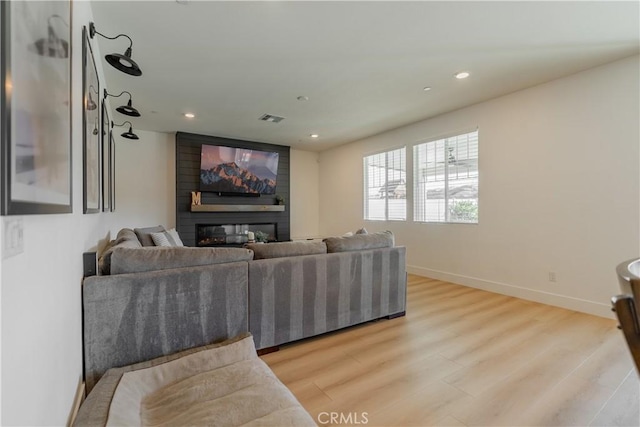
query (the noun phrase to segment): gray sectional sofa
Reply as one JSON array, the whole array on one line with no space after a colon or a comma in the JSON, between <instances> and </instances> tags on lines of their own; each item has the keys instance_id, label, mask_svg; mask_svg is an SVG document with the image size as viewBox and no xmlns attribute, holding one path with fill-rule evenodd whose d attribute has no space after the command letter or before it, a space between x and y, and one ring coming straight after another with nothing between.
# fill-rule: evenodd
<instances>
[{"instance_id":1,"label":"gray sectional sofa","mask_svg":"<svg viewBox=\"0 0 640 427\"><path fill-rule=\"evenodd\" d=\"M320 241L255 244L242 248L151 247L142 245L141 234L124 228L100 258L100 275L85 278L83 285L85 375L88 392L109 368L128 365L223 340L248 332L252 333L256 349L261 350L383 317L396 317L404 314L406 303L405 247L396 247L391 232L329 238Z\"/></svg>"}]
</instances>

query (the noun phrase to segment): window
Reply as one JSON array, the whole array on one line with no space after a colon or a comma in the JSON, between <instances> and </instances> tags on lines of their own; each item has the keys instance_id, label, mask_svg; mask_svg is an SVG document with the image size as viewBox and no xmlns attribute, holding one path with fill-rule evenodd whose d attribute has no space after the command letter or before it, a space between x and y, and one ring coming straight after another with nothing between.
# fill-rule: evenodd
<instances>
[{"instance_id":1,"label":"window","mask_svg":"<svg viewBox=\"0 0 640 427\"><path fill-rule=\"evenodd\" d=\"M406 220L406 149L403 148L364 157L364 220Z\"/></svg>"},{"instance_id":2,"label":"window","mask_svg":"<svg viewBox=\"0 0 640 427\"><path fill-rule=\"evenodd\" d=\"M414 221L425 222L478 223L478 131L473 132L428 142L414 146Z\"/></svg>"}]
</instances>

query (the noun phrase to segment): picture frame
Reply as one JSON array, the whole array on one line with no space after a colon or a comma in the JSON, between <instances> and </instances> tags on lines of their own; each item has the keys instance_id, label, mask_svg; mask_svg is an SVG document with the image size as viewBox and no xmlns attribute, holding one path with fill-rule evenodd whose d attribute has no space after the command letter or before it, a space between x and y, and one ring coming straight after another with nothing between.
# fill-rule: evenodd
<instances>
[{"instance_id":1,"label":"picture frame","mask_svg":"<svg viewBox=\"0 0 640 427\"><path fill-rule=\"evenodd\" d=\"M85 214L96 213L100 212L101 204L101 147L100 122L101 118L100 111L100 87L97 70L86 26L82 30L83 46L82 56L83 74L83 208Z\"/></svg>"},{"instance_id":2,"label":"picture frame","mask_svg":"<svg viewBox=\"0 0 640 427\"><path fill-rule=\"evenodd\" d=\"M71 95L72 91L71 71L72 43L71 1L43 2L4 2L0 3L0 136L0 215L59 214L72 212L72 131L71 127L72 109Z\"/></svg>"},{"instance_id":3,"label":"picture frame","mask_svg":"<svg viewBox=\"0 0 640 427\"><path fill-rule=\"evenodd\" d=\"M115 140L113 134L113 132L110 128L109 132L110 150L110 159L109 166L111 171L110 176L110 198L111 196L110 204L110 208L111 212L114 212L116 207L116 175L115 171L116 159L116 151Z\"/></svg>"},{"instance_id":4,"label":"picture frame","mask_svg":"<svg viewBox=\"0 0 640 427\"><path fill-rule=\"evenodd\" d=\"M107 212L111 211L111 176L112 172L111 163L111 136L109 127L110 125L110 121L109 114L105 99L102 100L102 114L101 137L102 163L102 211Z\"/></svg>"}]
</instances>

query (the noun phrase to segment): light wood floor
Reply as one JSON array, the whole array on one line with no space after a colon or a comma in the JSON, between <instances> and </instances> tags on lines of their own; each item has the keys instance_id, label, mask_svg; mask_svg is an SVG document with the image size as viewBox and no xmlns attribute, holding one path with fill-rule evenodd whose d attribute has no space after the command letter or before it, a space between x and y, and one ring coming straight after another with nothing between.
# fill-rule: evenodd
<instances>
[{"instance_id":1,"label":"light wood floor","mask_svg":"<svg viewBox=\"0 0 640 427\"><path fill-rule=\"evenodd\" d=\"M640 426L639 381L621 332L617 330L615 321L435 280L409 275L407 316L391 320L381 320L287 346L262 358L311 414L319 425L343 424L377 426L571 425Z\"/></svg>"}]
</instances>

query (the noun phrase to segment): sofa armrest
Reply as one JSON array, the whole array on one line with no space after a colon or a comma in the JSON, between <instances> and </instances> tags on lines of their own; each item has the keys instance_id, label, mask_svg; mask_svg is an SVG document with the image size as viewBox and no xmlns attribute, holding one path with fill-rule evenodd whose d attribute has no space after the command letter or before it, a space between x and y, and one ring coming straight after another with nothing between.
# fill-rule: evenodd
<instances>
[{"instance_id":1,"label":"sofa armrest","mask_svg":"<svg viewBox=\"0 0 640 427\"><path fill-rule=\"evenodd\" d=\"M203 351L219 349L223 349L228 346L235 346L234 349L238 349L237 343L245 341L251 336L248 332L234 338L200 347L190 348L186 350L162 356L154 359L117 368L111 368L103 375L84 401L74 422L74 426L106 426L112 400L121 379L125 373L154 367L193 354ZM251 339L234 354L233 361L243 360L252 357L256 357L255 348Z\"/></svg>"},{"instance_id":2,"label":"sofa armrest","mask_svg":"<svg viewBox=\"0 0 640 427\"><path fill-rule=\"evenodd\" d=\"M123 366L235 336L248 331L248 269L247 262L231 263L130 274L89 277L83 281L83 295L85 378L88 392L109 368Z\"/></svg>"}]
</instances>

